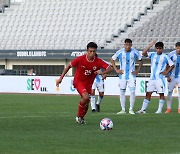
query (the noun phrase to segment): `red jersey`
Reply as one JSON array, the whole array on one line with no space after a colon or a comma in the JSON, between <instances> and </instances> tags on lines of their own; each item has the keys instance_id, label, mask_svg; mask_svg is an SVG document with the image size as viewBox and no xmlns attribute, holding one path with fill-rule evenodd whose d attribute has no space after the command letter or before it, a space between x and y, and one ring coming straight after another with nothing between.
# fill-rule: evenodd
<instances>
[{"instance_id":1,"label":"red jersey","mask_svg":"<svg viewBox=\"0 0 180 154\"><path fill-rule=\"evenodd\" d=\"M82 55L84 56L80 56L71 61L71 63L70 63L72 67L76 67L76 71L74 77L74 85L77 85L79 83L83 83L85 85L90 85L90 86L92 85L95 78L97 74L93 73L96 71L102 68L106 69L107 68L109 67L109 64L108 64L101 59L97 57L92 61L90 61L87 59L87 55Z\"/></svg>"}]
</instances>

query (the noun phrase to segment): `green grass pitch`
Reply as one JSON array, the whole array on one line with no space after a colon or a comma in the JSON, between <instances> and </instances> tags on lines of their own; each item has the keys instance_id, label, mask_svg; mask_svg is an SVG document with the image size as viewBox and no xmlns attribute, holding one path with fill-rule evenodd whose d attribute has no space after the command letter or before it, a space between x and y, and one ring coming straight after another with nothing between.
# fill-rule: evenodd
<instances>
[{"instance_id":1,"label":"green grass pitch","mask_svg":"<svg viewBox=\"0 0 180 154\"><path fill-rule=\"evenodd\" d=\"M105 96L101 106L101 113L92 113L90 109L85 118L87 125L80 125L75 122L75 118L77 110L77 106L80 96L40 95L10 94L0 94L0 154L93 154L152 154L171 154L180 153L180 114L177 113L177 98L173 99L172 114L162 114L158 115L153 113L157 110L158 104L158 99L153 97L147 111L149 114L141 115L137 114L133 115L125 114L127 115L115 115L120 110L119 97L115 96ZM114 124L113 130L109 131L101 131L99 125L101 119L106 117L111 118ZM135 111L141 108L143 98L136 98ZM129 106L129 102L127 98L127 110ZM164 110L165 112L166 105L165 103Z\"/></svg>"}]
</instances>

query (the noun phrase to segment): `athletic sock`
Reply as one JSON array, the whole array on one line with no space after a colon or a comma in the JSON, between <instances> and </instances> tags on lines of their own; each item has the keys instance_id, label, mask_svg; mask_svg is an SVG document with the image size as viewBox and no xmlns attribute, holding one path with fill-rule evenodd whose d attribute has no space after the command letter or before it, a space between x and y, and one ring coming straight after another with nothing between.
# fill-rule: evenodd
<instances>
[{"instance_id":1,"label":"athletic sock","mask_svg":"<svg viewBox=\"0 0 180 154\"><path fill-rule=\"evenodd\" d=\"M79 101L78 110L77 116L80 117L84 117L85 113L86 108L85 110L85 105L80 102Z\"/></svg>"},{"instance_id":2,"label":"athletic sock","mask_svg":"<svg viewBox=\"0 0 180 154\"><path fill-rule=\"evenodd\" d=\"M125 111L125 92L121 92L120 97L120 102L122 110Z\"/></svg>"},{"instance_id":3,"label":"athletic sock","mask_svg":"<svg viewBox=\"0 0 180 154\"><path fill-rule=\"evenodd\" d=\"M161 99L159 101L159 106L157 111L160 112L162 112L162 110L165 100Z\"/></svg>"},{"instance_id":4,"label":"athletic sock","mask_svg":"<svg viewBox=\"0 0 180 154\"><path fill-rule=\"evenodd\" d=\"M130 92L130 106L129 110L133 110L135 102L135 92Z\"/></svg>"},{"instance_id":5,"label":"athletic sock","mask_svg":"<svg viewBox=\"0 0 180 154\"><path fill-rule=\"evenodd\" d=\"M98 99L96 103L98 106L100 104L103 98L104 97L98 96Z\"/></svg>"},{"instance_id":6,"label":"athletic sock","mask_svg":"<svg viewBox=\"0 0 180 154\"><path fill-rule=\"evenodd\" d=\"M144 99L141 110L142 111L146 110L146 107L147 109L149 102L150 104L150 101L146 99Z\"/></svg>"},{"instance_id":7,"label":"athletic sock","mask_svg":"<svg viewBox=\"0 0 180 154\"><path fill-rule=\"evenodd\" d=\"M169 92L167 98L167 109L171 109L172 99L172 92Z\"/></svg>"},{"instance_id":8,"label":"athletic sock","mask_svg":"<svg viewBox=\"0 0 180 154\"><path fill-rule=\"evenodd\" d=\"M179 95L178 96L178 109L180 109L180 88L179 86L178 91Z\"/></svg>"},{"instance_id":9,"label":"athletic sock","mask_svg":"<svg viewBox=\"0 0 180 154\"><path fill-rule=\"evenodd\" d=\"M96 109L95 102L95 96L91 96L91 107L92 111L94 109Z\"/></svg>"},{"instance_id":10,"label":"athletic sock","mask_svg":"<svg viewBox=\"0 0 180 154\"><path fill-rule=\"evenodd\" d=\"M89 104L86 104L84 107L84 113L83 118L85 116L88 110L89 106Z\"/></svg>"}]
</instances>

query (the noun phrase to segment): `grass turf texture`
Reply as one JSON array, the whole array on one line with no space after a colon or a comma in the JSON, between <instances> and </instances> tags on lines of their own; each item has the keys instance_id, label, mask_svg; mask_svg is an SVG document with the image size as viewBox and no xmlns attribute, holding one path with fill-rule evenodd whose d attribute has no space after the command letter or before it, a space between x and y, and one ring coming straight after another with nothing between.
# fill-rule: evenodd
<instances>
[{"instance_id":1,"label":"grass turf texture","mask_svg":"<svg viewBox=\"0 0 180 154\"><path fill-rule=\"evenodd\" d=\"M101 106L101 113L92 113L90 109L85 118L87 124L83 126L75 123L75 118L77 110L77 105L79 100L79 96L37 95L11 94L0 94L0 154L61 154L65 153L70 154L70 153L81 154L87 153L91 154L93 153L97 154L120 153L125 154L131 153L138 154L151 153L155 154L174 153L180 153L179 139L180 135L179 131L180 125L180 114L177 113L177 99L173 99L172 114L164 114L158 115L153 113L157 110L158 104L158 99L154 98L152 99L147 111L150 114L141 115L135 114L137 115L115 115L120 110L119 101L119 97L105 96ZM106 117L111 118L114 124L113 131L101 131L99 125L100 120ZM135 111L141 108L143 98L136 98ZM127 110L129 104L127 100ZM166 105L165 103L164 110L165 112Z\"/></svg>"}]
</instances>

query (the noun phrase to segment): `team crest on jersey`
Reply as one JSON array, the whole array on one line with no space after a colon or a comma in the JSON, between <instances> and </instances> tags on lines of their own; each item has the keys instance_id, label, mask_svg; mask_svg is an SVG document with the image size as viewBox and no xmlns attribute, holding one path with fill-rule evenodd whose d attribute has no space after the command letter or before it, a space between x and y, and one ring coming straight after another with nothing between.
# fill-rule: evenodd
<instances>
[{"instance_id":1,"label":"team crest on jersey","mask_svg":"<svg viewBox=\"0 0 180 154\"><path fill-rule=\"evenodd\" d=\"M98 68L95 66L94 65L93 70L96 70Z\"/></svg>"}]
</instances>

